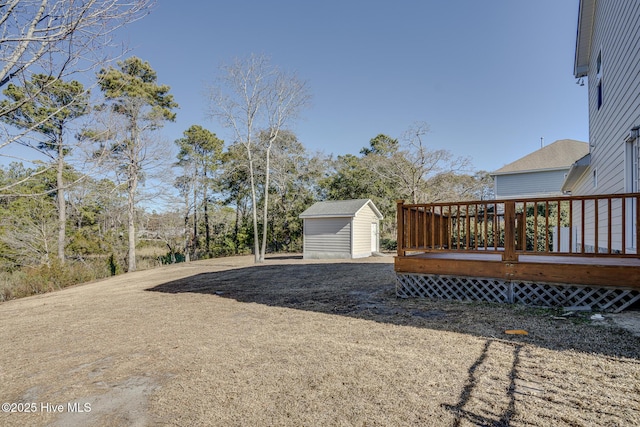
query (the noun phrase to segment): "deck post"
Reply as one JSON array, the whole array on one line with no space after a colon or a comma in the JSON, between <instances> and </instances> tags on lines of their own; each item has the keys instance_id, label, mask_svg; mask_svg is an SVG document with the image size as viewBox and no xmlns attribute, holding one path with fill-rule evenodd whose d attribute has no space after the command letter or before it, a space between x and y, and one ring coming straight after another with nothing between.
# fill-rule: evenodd
<instances>
[{"instance_id":1,"label":"deck post","mask_svg":"<svg viewBox=\"0 0 640 427\"><path fill-rule=\"evenodd\" d=\"M516 220L515 201L506 201L504 204L505 233L503 261L518 261L518 256L516 252Z\"/></svg>"},{"instance_id":2,"label":"deck post","mask_svg":"<svg viewBox=\"0 0 640 427\"><path fill-rule=\"evenodd\" d=\"M404 245L404 218L403 209L404 201L405 200L401 199L396 200L397 206L397 256L401 257L405 256Z\"/></svg>"},{"instance_id":3,"label":"deck post","mask_svg":"<svg viewBox=\"0 0 640 427\"><path fill-rule=\"evenodd\" d=\"M636 210L635 208L636 214L635 222L636 238L636 255L640 255L640 197L637 196L635 199L636 205Z\"/></svg>"}]
</instances>

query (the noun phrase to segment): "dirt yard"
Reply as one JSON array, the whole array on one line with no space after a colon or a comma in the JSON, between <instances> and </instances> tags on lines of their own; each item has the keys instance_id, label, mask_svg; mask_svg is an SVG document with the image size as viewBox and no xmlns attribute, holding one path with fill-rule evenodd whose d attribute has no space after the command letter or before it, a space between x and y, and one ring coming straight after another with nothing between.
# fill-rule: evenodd
<instances>
[{"instance_id":1,"label":"dirt yard","mask_svg":"<svg viewBox=\"0 0 640 427\"><path fill-rule=\"evenodd\" d=\"M0 426L405 426L640 426L640 337L617 325L633 325L638 313L604 314L604 321L590 321L591 313L560 316L561 312L506 305L395 299L391 256L341 262L318 261L309 262L293 257L276 257L254 267L251 256L196 262L120 276L47 294L0 304ZM506 335L508 329L525 329L529 335Z\"/></svg>"}]
</instances>

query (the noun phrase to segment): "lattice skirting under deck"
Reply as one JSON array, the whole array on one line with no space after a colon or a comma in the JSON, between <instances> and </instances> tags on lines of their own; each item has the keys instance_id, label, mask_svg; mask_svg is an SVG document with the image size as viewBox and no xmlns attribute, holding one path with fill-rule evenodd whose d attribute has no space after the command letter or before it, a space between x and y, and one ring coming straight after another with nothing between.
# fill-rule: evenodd
<instances>
[{"instance_id":1,"label":"lattice skirting under deck","mask_svg":"<svg viewBox=\"0 0 640 427\"><path fill-rule=\"evenodd\" d=\"M412 297L424 297L438 299L511 303L520 303L525 305L554 307L590 306L592 310L616 312L620 312L640 299L640 291L636 290L609 288L601 288L567 284L556 284L483 278L396 273L396 295L403 298Z\"/></svg>"}]
</instances>

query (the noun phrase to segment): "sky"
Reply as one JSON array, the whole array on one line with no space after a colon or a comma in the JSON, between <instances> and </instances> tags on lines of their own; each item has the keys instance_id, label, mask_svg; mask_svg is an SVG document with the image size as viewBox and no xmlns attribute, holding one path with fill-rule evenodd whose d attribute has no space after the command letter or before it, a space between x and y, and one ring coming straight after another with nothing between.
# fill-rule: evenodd
<instances>
[{"instance_id":1,"label":"sky","mask_svg":"<svg viewBox=\"0 0 640 427\"><path fill-rule=\"evenodd\" d=\"M202 125L230 143L232 133L207 117L206 87L213 84L223 65L252 54L267 55L272 64L295 74L309 86L312 102L291 129L309 151L335 155L358 154L378 133L398 138L415 122L425 122L431 127L425 141L433 149L447 149L455 156L469 156L474 170L495 170L559 139L588 140L587 86L577 86L573 71L579 0L490 0L410 0L378 1L328 0L318 1L268 0L182 1L159 0L151 14L117 34L131 50L130 54L149 62L158 75L158 83L169 85L179 107L176 122L165 125L162 134L171 141L182 137L184 131L194 124Z\"/></svg>"}]
</instances>

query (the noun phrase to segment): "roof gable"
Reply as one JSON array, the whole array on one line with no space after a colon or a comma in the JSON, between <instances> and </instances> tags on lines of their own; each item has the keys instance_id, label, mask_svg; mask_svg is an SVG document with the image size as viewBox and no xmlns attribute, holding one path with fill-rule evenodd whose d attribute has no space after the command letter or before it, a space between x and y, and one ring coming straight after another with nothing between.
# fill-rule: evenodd
<instances>
[{"instance_id":1,"label":"roof gable","mask_svg":"<svg viewBox=\"0 0 640 427\"><path fill-rule=\"evenodd\" d=\"M299 217L304 218L341 217L355 217L360 210L367 206L369 206L378 218L382 220L383 216L370 199L354 199L352 200L328 201L317 202L303 212Z\"/></svg>"},{"instance_id":2,"label":"roof gable","mask_svg":"<svg viewBox=\"0 0 640 427\"><path fill-rule=\"evenodd\" d=\"M538 171L564 168L569 169L572 164L589 152L589 148L588 143L569 139L565 139L557 141L513 162L508 164L497 170L491 173L491 175L497 175L535 171Z\"/></svg>"}]
</instances>

